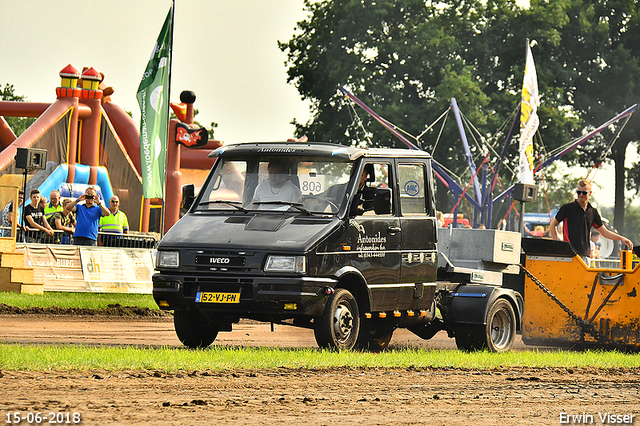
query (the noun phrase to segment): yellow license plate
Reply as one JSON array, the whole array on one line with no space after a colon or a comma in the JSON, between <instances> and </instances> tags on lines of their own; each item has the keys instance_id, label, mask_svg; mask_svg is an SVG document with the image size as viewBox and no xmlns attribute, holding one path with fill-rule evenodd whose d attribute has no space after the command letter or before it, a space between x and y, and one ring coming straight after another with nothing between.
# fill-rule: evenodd
<instances>
[{"instance_id":1,"label":"yellow license plate","mask_svg":"<svg viewBox=\"0 0 640 426\"><path fill-rule=\"evenodd\" d=\"M240 293L227 293L205 292L200 292L196 294L196 303L240 303Z\"/></svg>"}]
</instances>

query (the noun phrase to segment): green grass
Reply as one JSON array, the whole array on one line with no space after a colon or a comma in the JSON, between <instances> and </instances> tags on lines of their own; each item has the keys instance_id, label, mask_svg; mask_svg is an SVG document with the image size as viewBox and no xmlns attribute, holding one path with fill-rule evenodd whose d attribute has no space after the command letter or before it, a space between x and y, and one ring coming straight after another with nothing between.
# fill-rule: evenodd
<instances>
[{"instance_id":1,"label":"green grass","mask_svg":"<svg viewBox=\"0 0 640 426\"><path fill-rule=\"evenodd\" d=\"M518 367L555 368L638 369L640 365L640 354L628 354L612 351L594 351L578 352L556 351L509 352L496 354L485 352L470 353L448 350L406 349L392 350L380 353L338 352L306 349L242 348L215 347L205 350L190 350L179 348L91 347L71 345L32 345L0 344L0 369L6 371L15 370L39 371L54 370L81 371L100 369L111 371L132 370L187 371L224 371L240 369L266 369L289 368L320 369L340 367L359 368L450 368L496 370Z\"/></svg>"},{"instance_id":2,"label":"green grass","mask_svg":"<svg viewBox=\"0 0 640 426\"><path fill-rule=\"evenodd\" d=\"M6 292L0 292L0 303L21 308L42 307L78 308L97 309L105 308L111 304L119 304L123 306L132 306L147 307L151 309L159 309L151 295L145 294L105 293L56 292L46 292L41 295L36 295Z\"/></svg>"}]
</instances>

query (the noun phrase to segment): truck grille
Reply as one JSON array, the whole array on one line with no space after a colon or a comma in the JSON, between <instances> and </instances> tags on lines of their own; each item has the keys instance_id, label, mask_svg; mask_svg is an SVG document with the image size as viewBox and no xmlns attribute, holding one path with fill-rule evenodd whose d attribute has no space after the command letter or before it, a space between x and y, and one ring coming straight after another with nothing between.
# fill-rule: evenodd
<instances>
[{"instance_id":1,"label":"truck grille","mask_svg":"<svg viewBox=\"0 0 640 426\"><path fill-rule=\"evenodd\" d=\"M185 252L185 258L182 259L185 272L204 274L208 274L249 273L255 273L261 269L262 257L253 252L231 251L194 250Z\"/></svg>"}]
</instances>

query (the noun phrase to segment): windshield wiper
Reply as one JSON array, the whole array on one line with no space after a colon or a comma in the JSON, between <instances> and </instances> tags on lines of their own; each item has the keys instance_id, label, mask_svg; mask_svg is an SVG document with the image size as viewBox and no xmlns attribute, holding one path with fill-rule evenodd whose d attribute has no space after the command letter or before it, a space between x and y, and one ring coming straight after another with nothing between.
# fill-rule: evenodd
<instances>
[{"instance_id":1,"label":"windshield wiper","mask_svg":"<svg viewBox=\"0 0 640 426\"><path fill-rule=\"evenodd\" d=\"M311 214L308 210L303 207L303 204L299 203L290 202L284 201L253 201L252 204L259 205L286 205L291 206L295 208L299 211L306 215L310 215Z\"/></svg>"},{"instance_id":2,"label":"windshield wiper","mask_svg":"<svg viewBox=\"0 0 640 426\"><path fill-rule=\"evenodd\" d=\"M241 202L226 200L215 200L211 201L208 201L199 203L199 205L220 204L224 203L229 205L245 213L248 213L248 210L242 207L242 203Z\"/></svg>"}]
</instances>

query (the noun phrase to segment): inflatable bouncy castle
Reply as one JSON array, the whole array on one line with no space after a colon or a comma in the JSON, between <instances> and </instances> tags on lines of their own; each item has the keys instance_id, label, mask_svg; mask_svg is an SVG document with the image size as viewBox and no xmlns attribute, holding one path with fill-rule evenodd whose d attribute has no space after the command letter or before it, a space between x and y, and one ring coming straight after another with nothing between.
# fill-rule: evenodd
<instances>
[{"instance_id":1,"label":"inflatable bouncy castle","mask_svg":"<svg viewBox=\"0 0 640 426\"><path fill-rule=\"evenodd\" d=\"M81 74L72 64L60 70L61 85L54 89L58 99L51 103L0 101L0 187L22 187L25 170L15 165L18 148L47 150L46 163L41 169L27 172L27 193L36 187L47 199L52 190L62 190L72 196L75 188L83 188L89 185L96 186L105 200L116 194L121 199L121 208L128 216L131 231L161 233L161 207L165 208L165 231L178 219L181 184L191 183L200 186L214 161L207 156L210 151L222 145L219 141L207 140L206 129L195 129L193 122L193 104L195 97L192 92L183 92L180 104L171 104L177 118L170 121L167 175L169 175L165 200L155 199L143 200L140 156L139 125L120 107L110 100L114 90L104 84L104 75L93 68L85 68ZM35 122L18 138L3 117L35 117ZM0 191L0 207L5 205L11 197L11 191Z\"/></svg>"}]
</instances>

